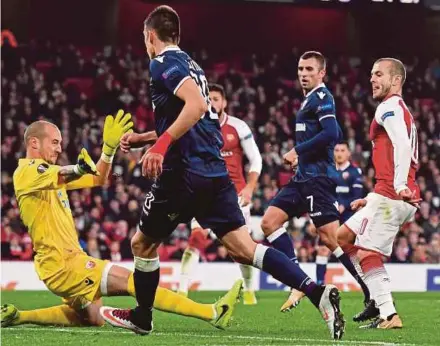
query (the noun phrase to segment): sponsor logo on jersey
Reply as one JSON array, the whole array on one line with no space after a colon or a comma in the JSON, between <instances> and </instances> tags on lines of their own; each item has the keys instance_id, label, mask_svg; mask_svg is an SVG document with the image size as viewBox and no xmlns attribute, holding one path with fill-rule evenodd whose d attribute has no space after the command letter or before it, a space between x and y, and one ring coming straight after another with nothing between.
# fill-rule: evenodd
<instances>
[{"instance_id":1,"label":"sponsor logo on jersey","mask_svg":"<svg viewBox=\"0 0 440 346\"><path fill-rule=\"evenodd\" d=\"M311 217L321 216L323 214L321 212L318 212L310 214Z\"/></svg>"},{"instance_id":2,"label":"sponsor logo on jersey","mask_svg":"<svg viewBox=\"0 0 440 346\"><path fill-rule=\"evenodd\" d=\"M302 132L306 131L306 124L304 123L296 123L296 132Z\"/></svg>"},{"instance_id":3,"label":"sponsor logo on jersey","mask_svg":"<svg viewBox=\"0 0 440 346\"><path fill-rule=\"evenodd\" d=\"M88 261L86 264L86 269L93 269L96 265L96 263L92 261Z\"/></svg>"},{"instance_id":4,"label":"sponsor logo on jersey","mask_svg":"<svg viewBox=\"0 0 440 346\"><path fill-rule=\"evenodd\" d=\"M337 186L336 189L336 193L348 193L350 192L350 188L347 186Z\"/></svg>"},{"instance_id":5,"label":"sponsor logo on jersey","mask_svg":"<svg viewBox=\"0 0 440 346\"><path fill-rule=\"evenodd\" d=\"M233 152L231 151L221 151L221 156L224 157L229 157L233 156Z\"/></svg>"},{"instance_id":6,"label":"sponsor logo on jersey","mask_svg":"<svg viewBox=\"0 0 440 346\"><path fill-rule=\"evenodd\" d=\"M42 174L47 171L47 170L49 167L49 165L45 163L41 163L43 164L38 165L37 170L38 173Z\"/></svg>"}]
</instances>

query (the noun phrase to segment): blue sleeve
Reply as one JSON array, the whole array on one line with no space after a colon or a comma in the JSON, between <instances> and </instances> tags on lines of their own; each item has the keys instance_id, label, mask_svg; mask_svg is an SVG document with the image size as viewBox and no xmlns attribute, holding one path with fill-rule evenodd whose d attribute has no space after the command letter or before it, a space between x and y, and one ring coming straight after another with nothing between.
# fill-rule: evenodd
<instances>
[{"instance_id":1,"label":"blue sleeve","mask_svg":"<svg viewBox=\"0 0 440 346\"><path fill-rule=\"evenodd\" d=\"M295 147L295 149L298 155L306 154L312 151L316 151L325 147L333 141L338 140L340 133L339 126L336 121L335 117L328 116L323 118L320 122L322 129L318 134L309 140L301 143Z\"/></svg>"},{"instance_id":2,"label":"blue sleeve","mask_svg":"<svg viewBox=\"0 0 440 346\"><path fill-rule=\"evenodd\" d=\"M354 177L353 179L351 188L353 200L357 199L362 198L364 197L363 186L363 179L362 172L360 168L356 168L352 171L354 171Z\"/></svg>"},{"instance_id":3,"label":"blue sleeve","mask_svg":"<svg viewBox=\"0 0 440 346\"><path fill-rule=\"evenodd\" d=\"M150 69L151 77L154 81L162 84L170 91L175 94L177 90L182 84L186 79L190 78L189 72L189 68L185 68L181 62L177 60L167 56L160 56L152 60L150 64Z\"/></svg>"}]
</instances>

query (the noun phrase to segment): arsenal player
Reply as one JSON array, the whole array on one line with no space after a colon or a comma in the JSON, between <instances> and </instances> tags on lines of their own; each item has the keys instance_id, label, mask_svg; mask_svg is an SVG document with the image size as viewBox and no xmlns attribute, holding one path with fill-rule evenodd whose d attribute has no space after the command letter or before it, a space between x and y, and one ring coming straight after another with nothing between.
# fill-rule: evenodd
<instances>
[{"instance_id":1,"label":"arsenal player","mask_svg":"<svg viewBox=\"0 0 440 346\"><path fill-rule=\"evenodd\" d=\"M253 191L255 190L262 167L262 159L252 133L248 125L243 121L235 117L226 114L225 110L227 103L225 92L223 86L216 84L209 84L209 95L212 105L218 113L224 145L221 150L221 154L225 161L230 178L234 184L239 197L239 203L249 230L251 230L250 225L250 210ZM199 249L203 244L209 232L208 230L203 230L194 218L191 223L192 232L189 241L189 245L183 254L180 281L178 292L183 295L187 295L191 273L193 272L194 267L199 261ZM252 305L257 303L252 284L252 278L253 268L249 266L240 264L240 267L244 281L244 304ZM244 154L249 162L249 169L246 180L244 175L243 158Z\"/></svg>"},{"instance_id":2,"label":"arsenal player","mask_svg":"<svg viewBox=\"0 0 440 346\"><path fill-rule=\"evenodd\" d=\"M382 257L391 255L394 238L402 225L412 219L420 201L420 192L416 182L416 172L418 168L418 143L417 130L412 116L402 98L402 89L406 76L405 68L402 62L393 58L381 58L374 63L371 73L372 94L374 99L381 102L377 108L370 129L370 138L373 144L372 155L376 181L374 191L365 198L356 200L351 203L351 208L358 211L338 230L338 242L351 248L352 257L359 262L364 280L370 291L372 298L363 311L353 319L359 322L374 318L376 320L360 328L376 328L383 329L402 328L402 322L397 313L392 299L390 279L383 264Z\"/></svg>"}]
</instances>

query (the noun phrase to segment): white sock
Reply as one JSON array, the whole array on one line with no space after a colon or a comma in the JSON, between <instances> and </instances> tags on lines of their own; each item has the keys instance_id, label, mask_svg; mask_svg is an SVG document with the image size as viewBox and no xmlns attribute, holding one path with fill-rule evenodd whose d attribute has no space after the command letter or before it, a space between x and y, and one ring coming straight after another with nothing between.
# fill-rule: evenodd
<instances>
[{"instance_id":1,"label":"white sock","mask_svg":"<svg viewBox=\"0 0 440 346\"><path fill-rule=\"evenodd\" d=\"M390 279L383 265L381 268L375 268L364 273L365 277L365 282L371 293L371 298L375 300L377 308L379 309L381 318L385 319L389 316L396 313L391 293L391 286Z\"/></svg>"},{"instance_id":2,"label":"white sock","mask_svg":"<svg viewBox=\"0 0 440 346\"><path fill-rule=\"evenodd\" d=\"M339 246L333 251L333 255L334 254L336 258L338 258L344 254L344 252L340 246Z\"/></svg>"},{"instance_id":3,"label":"white sock","mask_svg":"<svg viewBox=\"0 0 440 346\"><path fill-rule=\"evenodd\" d=\"M200 254L198 250L194 249L187 248L184 252L181 262L181 271L178 291L181 292L187 293L189 288L189 284L195 267L198 263L200 258Z\"/></svg>"},{"instance_id":4,"label":"white sock","mask_svg":"<svg viewBox=\"0 0 440 346\"><path fill-rule=\"evenodd\" d=\"M315 262L316 264L327 265L328 263L328 258L327 256L323 256L317 255L316 258Z\"/></svg>"},{"instance_id":5,"label":"white sock","mask_svg":"<svg viewBox=\"0 0 440 346\"><path fill-rule=\"evenodd\" d=\"M252 291L253 289L253 275L254 269L252 266L241 264L239 264L240 269L244 280L244 290L247 291Z\"/></svg>"}]
</instances>

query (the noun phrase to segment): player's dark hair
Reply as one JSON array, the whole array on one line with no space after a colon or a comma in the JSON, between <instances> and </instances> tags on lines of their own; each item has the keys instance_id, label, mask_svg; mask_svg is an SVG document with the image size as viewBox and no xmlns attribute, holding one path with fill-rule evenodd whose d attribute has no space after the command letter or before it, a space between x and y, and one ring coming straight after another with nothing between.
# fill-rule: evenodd
<instances>
[{"instance_id":1,"label":"player's dark hair","mask_svg":"<svg viewBox=\"0 0 440 346\"><path fill-rule=\"evenodd\" d=\"M348 149L350 150L349 143L347 141L343 140L341 141L340 141L336 144L341 145L345 145L347 148Z\"/></svg>"},{"instance_id":2,"label":"player's dark hair","mask_svg":"<svg viewBox=\"0 0 440 346\"><path fill-rule=\"evenodd\" d=\"M326 69L326 60L322 53L321 53L317 51L307 51L301 55L300 59L306 60L311 58L315 58L318 62L321 68L322 69Z\"/></svg>"},{"instance_id":3,"label":"player's dark hair","mask_svg":"<svg viewBox=\"0 0 440 346\"><path fill-rule=\"evenodd\" d=\"M156 32L159 39L164 42L169 42L174 44L178 44L180 39L180 21L179 17L177 13L174 9L169 6L165 5L161 5L153 10L144 21L144 26L147 28L152 29Z\"/></svg>"},{"instance_id":4,"label":"player's dark hair","mask_svg":"<svg viewBox=\"0 0 440 346\"><path fill-rule=\"evenodd\" d=\"M391 63L391 70L390 72L392 76L399 75L402 77L402 87L406 80L406 69L403 63L399 60L395 58L381 58L377 60L376 60L375 64L380 62L383 61L387 61Z\"/></svg>"},{"instance_id":5,"label":"player's dark hair","mask_svg":"<svg viewBox=\"0 0 440 346\"><path fill-rule=\"evenodd\" d=\"M224 87L222 85L214 83L210 83L208 87L209 87L209 91L214 91L220 93L223 99L226 99L226 95Z\"/></svg>"}]
</instances>

